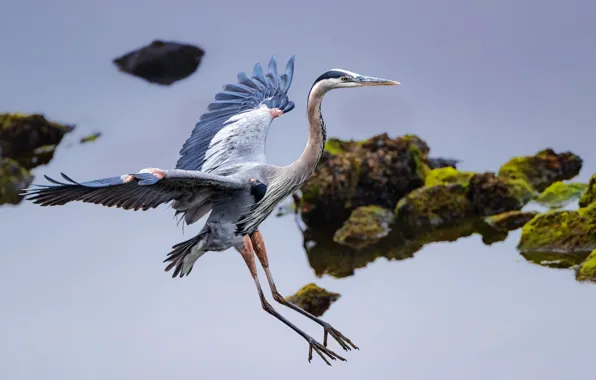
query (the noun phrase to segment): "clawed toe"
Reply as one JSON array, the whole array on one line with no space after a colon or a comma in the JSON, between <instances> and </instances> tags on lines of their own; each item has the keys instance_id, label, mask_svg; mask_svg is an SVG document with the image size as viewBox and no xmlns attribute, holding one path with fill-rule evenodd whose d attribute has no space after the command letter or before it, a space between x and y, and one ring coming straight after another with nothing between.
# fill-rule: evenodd
<instances>
[{"instance_id":1,"label":"clawed toe","mask_svg":"<svg viewBox=\"0 0 596 380\"><path fill-rule=\"evenodd\" d=\"M332 360L336 360L338 359L342 361L346 361L347 360L338 355L334 352L314 340L309 340L309 354L308 361L311 362L313 355L312 356L313 350L325 361L325 363L331 366L331 364L325 356L326 355Z\"/></svg>"},{"instance_id":2,"label":"clawed toe","mask_svg":"<svg viewBox=\"0 0 596 380\"><path fill-rule=\"evenodd\" d=\"M359 350L359 348L340 332L334 328L330 325L326 325L324 328L324 338L323 343L325 347L327 347L328 335L331 335L332 338L336 340L341 347L346 351L353 349Z\"/></svg>"}]
</instances>

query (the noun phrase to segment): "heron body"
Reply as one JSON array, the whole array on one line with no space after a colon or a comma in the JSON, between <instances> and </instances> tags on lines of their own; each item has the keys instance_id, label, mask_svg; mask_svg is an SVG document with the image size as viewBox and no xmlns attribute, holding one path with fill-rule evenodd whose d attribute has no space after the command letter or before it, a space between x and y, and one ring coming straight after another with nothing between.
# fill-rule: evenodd
<instances>
[{"instance_id":1,"label":"heron body","mask_svg":"<svg viewBox=\"0 0 596 380\"><path fill-rule=\"evenodd\" d=\"M278 204L299 189L312 175L322 154L326 138L326 130L321 111L322 98L331 89L399 84L393 81L364 76L342 69L329 70L315 80L308 95L307 111L309 130L309 138L302 155L288 167L266 164L265 147L268 130L273 120L293 110L295 106L288 96L294 73L294 57L289 59L284 74L278 75L276 61L272 56L266 75L260 63L255 64L251 78L245 73L239 73L237 83L225 85L198 121L182 148L174 170L147 168L136 173L79 183L62 173L65 182L59 182L45 176L54 185L38 185L25 191L26 198L42 206L54 206L79 201L132 210L147 210L168 202L186 225L191 225L210 213L203 227L197 235L174 246L164 261L168 263L165 270L173 270L172 277L183 277L190 274L195 263L204 253L234 248L242 255L254 280L263 308L302 336L309 344L309 362L314 350L329 365L327 358L346 360L327 348L327 336L331 335L343 349L357 348L351 341L326 322L287 302L277 290L270 271L266 250L259 226L275 209ZM274 300L304 315L324 327L324 341L323 345L299 329L273 309L264 296L257 276L255 254L263 266Z\"/></svg>"}]
</instances>

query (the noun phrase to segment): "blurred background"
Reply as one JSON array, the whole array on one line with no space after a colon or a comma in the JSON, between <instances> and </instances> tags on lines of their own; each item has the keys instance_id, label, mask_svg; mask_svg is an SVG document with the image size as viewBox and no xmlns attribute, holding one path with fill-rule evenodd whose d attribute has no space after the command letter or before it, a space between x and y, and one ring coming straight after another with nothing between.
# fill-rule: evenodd
<instances>
[{"instance_id":1,"label":"blurred background","mask_svg":"<svg viewBox=\"0 0 596 380\"><path fill-rule=\"evenodd\" d=\"M98 142L59 149L50 164L35 169L36 183L44 183L42 173L54 177L61 171L81 180L119 175L148 167L173 168L180 148L221 85L236 82L236 74L276 56L281 66L295 53L296 69L290 96L297 108L272 124L267 143L268 162L285 166L300 156L307 138L306 97L315 78L327 69L338 68L400 81L400 87L333 91L322 106L330 137L361 140L385 132L392 136L415 133L428 143L432 155L460 158L458 169L493 172L514 155L531 155L545 148L576 153L584 160L578 180L586 182L596 170L595 136L596 64L593 42L596 31L596 5L589 1L535 0L372 1L230 2L164 1L20 1L4 3L0 28L0 112L44 113L48 119L77 125L77 134L103 132ZM7 379L255 379L282 378L377 379L556 379L585 377L591 373L595 287L574 281L574 272L542 268L518 258L519 231L512 232L507 240L487 247L477 234L453 243L428 244L412 260L390 261L380 258L346 278L316 277L305 255L302 235L292 218L269 217L260 228L267 242L272 270L281 293L288 296L310 281L343 295L323 317L362 348L342 355L349 361L328 367L318 357L307 363L308 345L296 334L263 311L244 261L232 250L203 256L186 279L174 279L164 273L162 261L172 245L189 238L201 225L187 227L184 235L173 219L173 211L165 207L142 213L77 203L46 209L23 201L19 206L0 208L0 304L0 377ZM160 86L118 71L111 60L157 39L199 45L206 53L194 75L168 86ZM323 337L319 326L279 305L274 307L319 340Z\"/></svg>"}]
</instances>

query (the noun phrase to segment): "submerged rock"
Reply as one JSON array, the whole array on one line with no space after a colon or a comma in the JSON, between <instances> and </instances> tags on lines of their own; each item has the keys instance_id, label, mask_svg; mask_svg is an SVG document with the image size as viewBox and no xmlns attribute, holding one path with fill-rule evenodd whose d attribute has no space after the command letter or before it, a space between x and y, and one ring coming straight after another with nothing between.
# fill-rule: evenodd
<instances>
[{"instance_id":1,"label":"submerged rock","mask_svg":"<svg viewBox=\"0 0 596 380\"><path fill-rule=\"evenodd\" d=\"M170 85L178 81L186 78L195 72L199 65L205 53L205 51L199 47L189 44L154 40L151 44L125 54L113 60L113 63L122 71L127 73L144 79L152 83L163 85Z\"/></svg>"},{"instance_id":2,"label":"submerged rock","mask_svg":"<svg viewBox=\"0 0 596 380\"><path fill-rule=\"evenodd\" d=\"M331 223L337 226L344 222L357 207L373 205L393 209L399 199L412 190L423 186L426 173L430 170L426 163L429 149L425 142L416 136L405 136L392 139L386 133L363 141L343 141L330 138L326 145L324 154L313 176L301 187L302 195L301 209L303 220L309 225L321 225Z\"/></svg>"},{"instance_id":3,"label":"submerged rock","mask_svg":"<svg viewBox=\"0 0 596 380\"><path fill-rule=\"evenodd\" d=\"M583 162L580 157L570 152L564 152L557 154L550 148L539 152L533 156L522 156L513 158L502 166L499 171L498 176L502 178L508 178L521 180L525 181L533 187L537 191L541 192L555 182L564 180L568 180L576 176L581 169Z\"/></svg>"},{"instance_id":4,"label":"submerged rock","mask_svg":"<svg viewBox=\"0 0 596 380\"><path fill-rule=\"evenodd\" d=\"M28 170L20 166L19 163L12 159L8 158L0 158L0 205L7 204L17 205L21 202L23 197L19 193L28 186L32 183L33 177Z\"/></svg>"},{"instance_id":5,"label":"submerged rock","mask_svg":"<svg viewBox=\"0 0 596 380\"><path fill-rule=\"evenodd\" d=\"M502 230L508 231L512 231L522 227L540 213L534 211L528 212L524 212L515 210L496 215L488 216L485 220L488 224L495 228Z\"/></svg>"},{"instance_id":6,"label":"submerged rock","mask_svg":"<svg viewBox=\"0 0 596 380\"><path fill-rule=\"evenodd\" d=\"M521 237L518 247L521 253L528 261L545 266L560 268L568 268L582 263L586 258L596 247L596 209L586 208L575 211L551 211L538 215L522 227Z\"/></svg>"},{"instance_id":7,"label":"submerged rock","mask_svg":"<svg viewBox=\"0 0 596 380\"><path fill-rule=\"evenodd\" d=\"M565 183L561 181L557 181L544 190L535 201L544 206L553 209L564 207L573 201L578 199L587 188L588 184L573 182L575 183Z\"/></svg>"},{"instance_id":8,"label":"submerged rock","mask_svg":"<svg viewBox=\"0 0 596 380\"><path fill-rule=\"evenodd\" d=\"M335 232L333 240L337 243L359 249L371 244L375 243L390 233L390 226L393 222L395 218L392 211L383 208L378 206L363 206L354 210L342 227Z\"/></svg>"},{"instance_id":9,"label":"submerged rock","mask_svg":"<svg viewBox=\"0 0 596 380\"><path fill-rule=\"evenodd\" d=\"M577 272L576 277L578 281L585 281L596 282L596 250L594 250L586 259L579 268Z\"/></svg>"},{"instance_id":10,"label":"submerged rock","mask_svg":"<svg viewBox=\"0 0 596 380\"><path fill-rule=\"evenodd\" d=\"M306 285L293 295L286 297L287 301L318 317L322 316L329 308L329 307L342 296L338 293L330 292L312 283Z\"/></svg>"}]
</instances>

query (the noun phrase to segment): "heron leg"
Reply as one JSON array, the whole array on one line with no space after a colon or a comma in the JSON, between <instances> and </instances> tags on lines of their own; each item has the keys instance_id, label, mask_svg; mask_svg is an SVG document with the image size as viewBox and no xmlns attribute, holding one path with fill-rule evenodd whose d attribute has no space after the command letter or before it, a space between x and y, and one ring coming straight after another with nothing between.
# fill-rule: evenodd
<instances>
[{"instance_id":1,"label":"heron leg","mask_svg":"<svg viewBox=\"0 0 596 380\"><path fill-rule=\"evenodd\" d=\"M263 237L258 230L250 235L250 239L254 248L256 254L266 274L271 291L274 299L279 303L290 308L307 317L320 325L324 328L324 345L326 348L328 335L331 335L340 345L344 350L359 349L358 347L351 342L351 340L346 337L328 323L295 305L289 302L278 292L269 267L268 259Z\"/></svg>"},{"instance_id":2,"label":"heron leg","mask_svg":"<svg viewBox=\"0 0 596 380\"><path fill-rule=\"evenodd\" d=\"M238 248L237 249L245 261L249 269L255 283L262 307L265 311L281 321L305 339L309 344L309 355L308 360L311 361L313 350L329 365L331 365L325 356L326 355L332 360L338 359L343 361L347 361L315 340L281 315L269 304L264 295L258 279L253 247L249 236L245 236L243 242L243 246Z\"/></svg>"}]
</instances>

